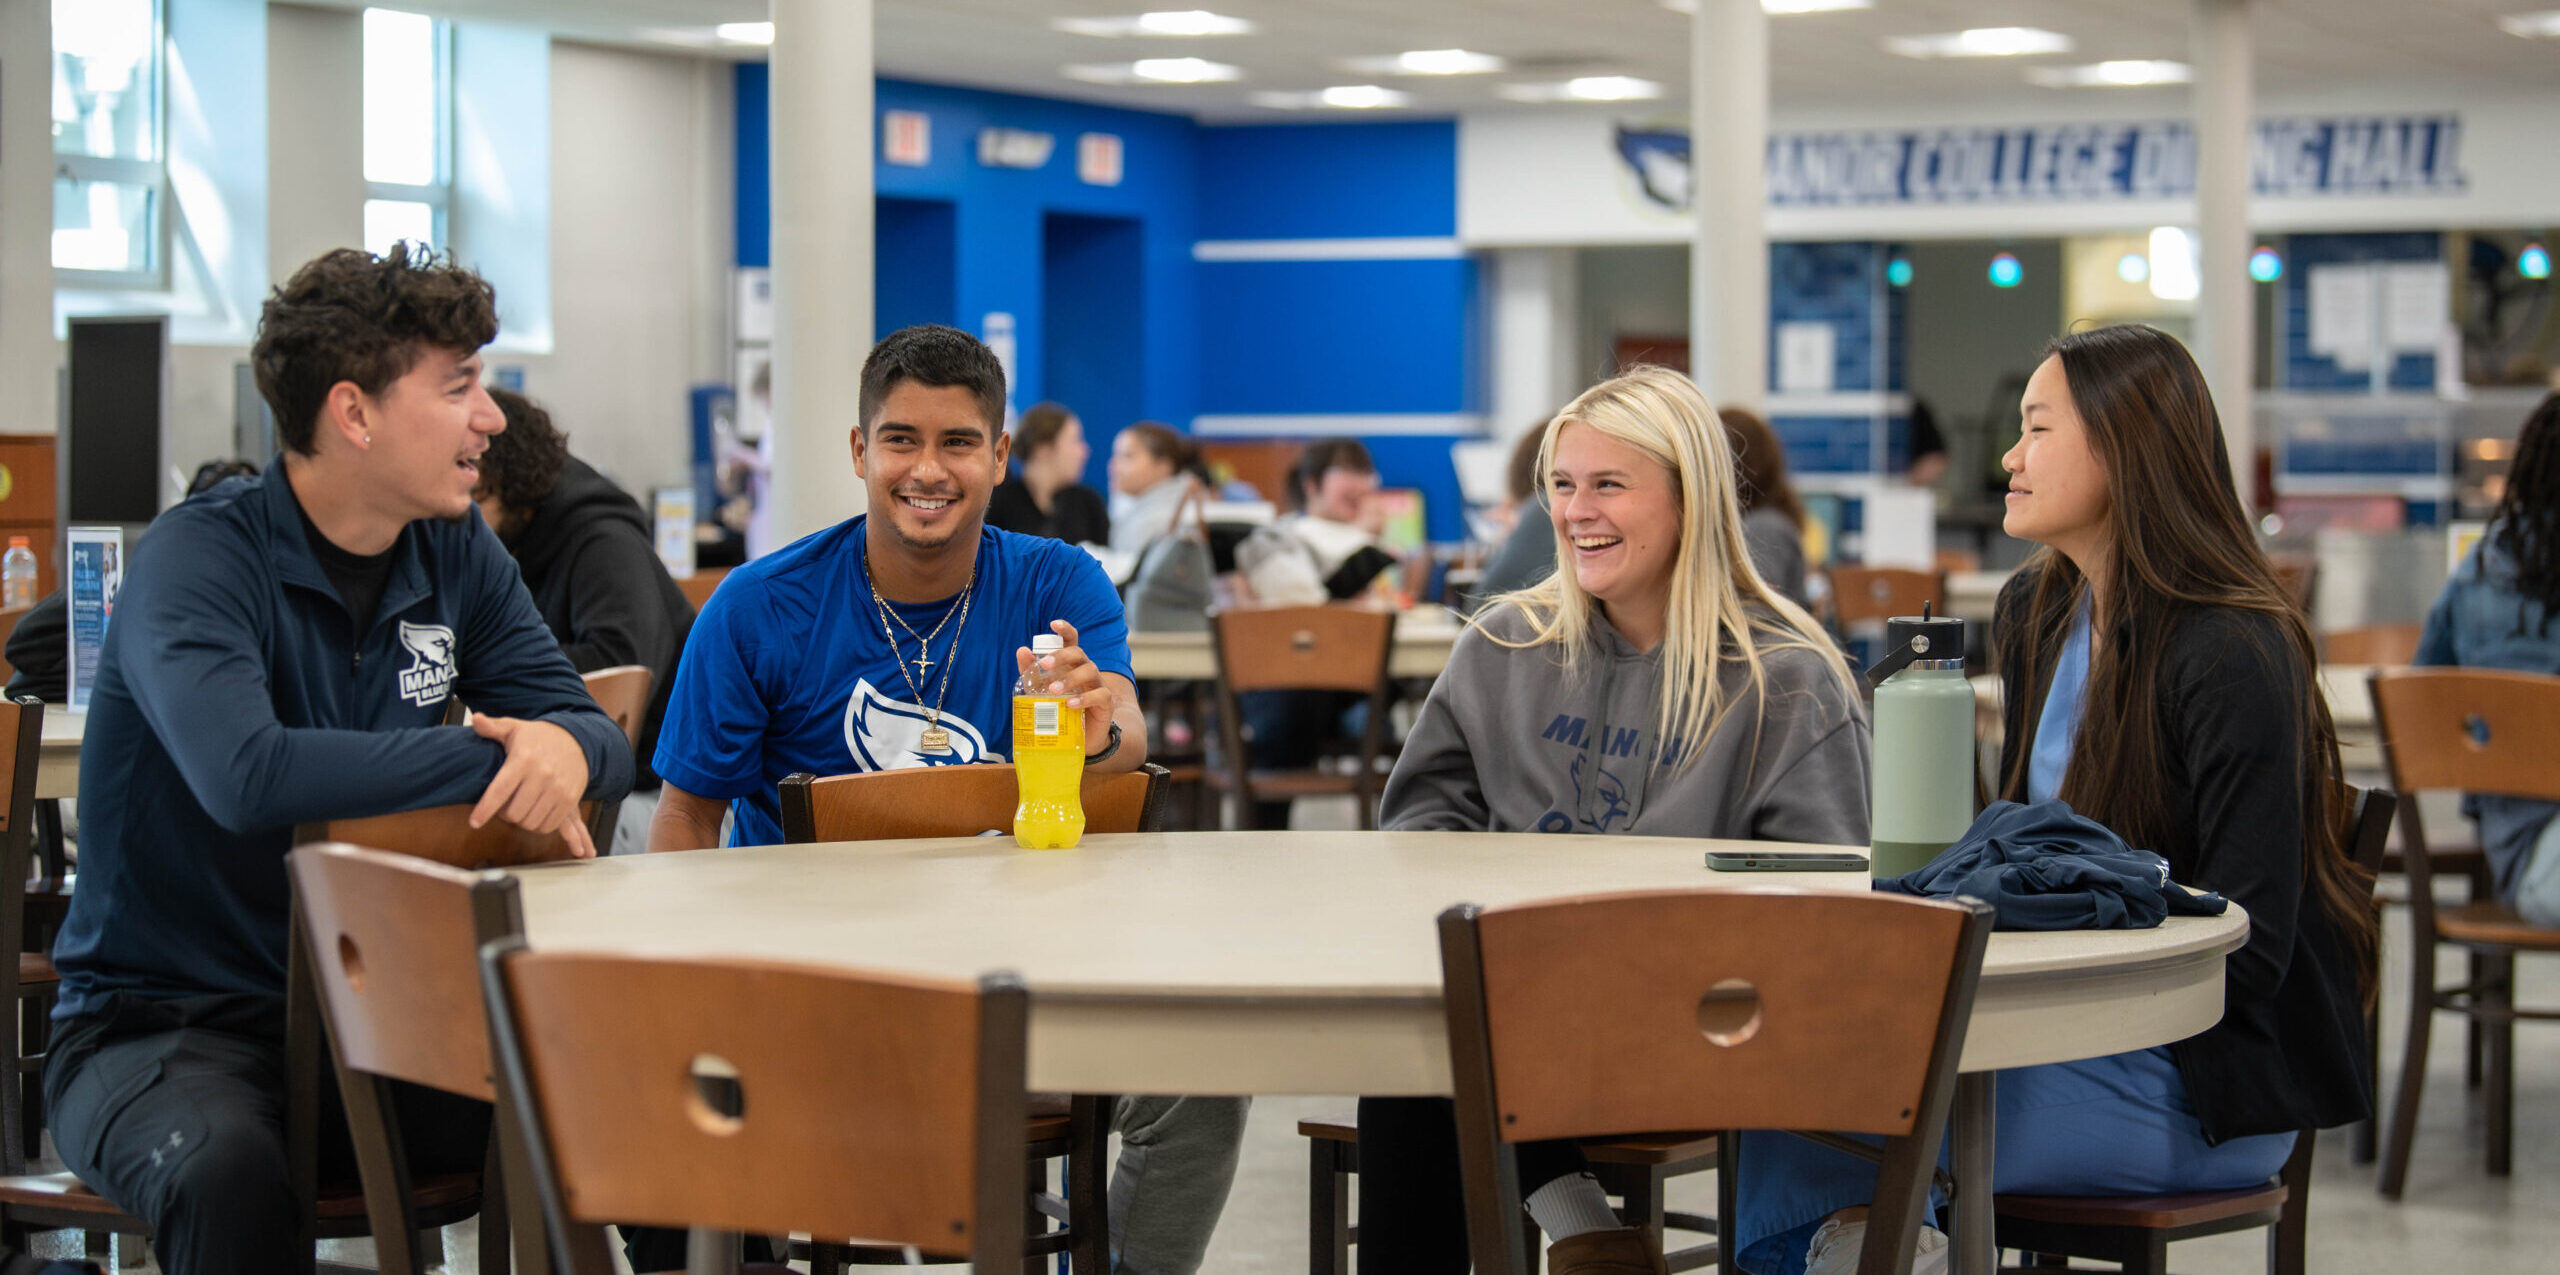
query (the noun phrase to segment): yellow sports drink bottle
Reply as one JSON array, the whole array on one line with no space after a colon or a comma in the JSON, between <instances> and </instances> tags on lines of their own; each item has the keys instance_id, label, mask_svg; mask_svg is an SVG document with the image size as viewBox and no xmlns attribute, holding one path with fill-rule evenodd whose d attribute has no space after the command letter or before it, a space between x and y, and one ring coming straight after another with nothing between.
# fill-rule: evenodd
<instances>
[{"instance_id":1,"label":"yellow sports drink bottle","mask_svg":"<svg viewBox=\"0 0 2560 1275\"><path fill-rule=\"evenodd\" d=\"M1027 849L1063 849L1077 846L1086 823L1079 796L1085 751L1082 711L1068 707L1065 695L1048 693L1051 659L1063 646L1062 638L1047 633L1032 639L1033 667L1018 680L1013 703L1013 744L1019 795L1013 830L1018 846Z\"/></svg>"}]
</instances>

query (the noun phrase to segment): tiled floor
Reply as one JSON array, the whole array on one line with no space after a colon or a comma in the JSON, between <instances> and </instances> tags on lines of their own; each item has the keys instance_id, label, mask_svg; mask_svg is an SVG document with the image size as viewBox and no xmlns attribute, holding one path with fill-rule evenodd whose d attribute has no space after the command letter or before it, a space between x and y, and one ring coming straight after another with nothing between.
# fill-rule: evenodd
<instances>
[{"instance_id":1,"label":"tiled floor","mask_svg":"<svg viewBox=\"0 0 2560 1275\"><path fill-rule=\"evenodd\" d=\"M2525 1024L2518 1032L2515 1161L2512 1178L2492 1179L2481 1166L2481 1104L2461 1084L2458 1021L2440 1017L2406 1201L2387 1204L2374 1193L2372 1168L2350 1164L2345 1130L2325 1134L2315 1164L2309 1269L2316 1275L2441 1271L2477 1275L2522 1275L2560 1270L2560 1029L2560 1025ZM1348 1098L1264 1098L1254 1106L1240 1175L1205 1268L1217 1275L1285 1275L1306 1270L1306 1150L1294 1127L1302 1114L1349 1110ZM2172 1250L2176 1269L2189 1275L2253 1275L2264 1270L2264 1243L2260 1235L2244 1234L2190 1242ZM2396 1076L2405 1010L2405 910L2393 909L2386 924L2383 998L2384 1076ZM2560 959L2521 963L2522 999L2560 1004ZM1674 1185L1674 1205L1713 1212L1712 1178L1702 1176ZM450 1275L473 1275L471 1227L449 1232ZM331 1246L340 1260L365 1261L369 1244ZM1331 826L1330 812L1301 810L1299 824Z\"/></svg>"}]
</instances>

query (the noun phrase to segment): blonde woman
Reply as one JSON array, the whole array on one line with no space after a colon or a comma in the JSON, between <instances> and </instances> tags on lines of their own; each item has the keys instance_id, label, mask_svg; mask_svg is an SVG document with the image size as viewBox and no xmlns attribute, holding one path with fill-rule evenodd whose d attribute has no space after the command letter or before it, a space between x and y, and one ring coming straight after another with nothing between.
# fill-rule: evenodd
<instances>
[{"instance_id":1,"label":"blonde woman","mask_svg":"<svg viewBox=\"0 0 2560 1275\"><path fill-rule=\"evenodd\" d=\"M1546 426L1538 463L1561 569L1535 586L1494 598L1461 637L1422 711L1382 797L1384 828L1662 835L1862 844L1868 839L1869 730L1852 672L1809 614L1771 587L1752 564L1737 495L1731 437L1700 391L1679 373L1641 365L1585 392ZM1364 1099L1361 1105L1362 1263L1399 1272L1464 1272L1467 1264L1452 1107L1439 1099ZM1548 1270L1586 1274L1659 1271L1649 1238L1621 1227L1569 1143L1523 1145L1518 1151L1531 1214L1552 1239Z\"/></svg>"}]
</instances>

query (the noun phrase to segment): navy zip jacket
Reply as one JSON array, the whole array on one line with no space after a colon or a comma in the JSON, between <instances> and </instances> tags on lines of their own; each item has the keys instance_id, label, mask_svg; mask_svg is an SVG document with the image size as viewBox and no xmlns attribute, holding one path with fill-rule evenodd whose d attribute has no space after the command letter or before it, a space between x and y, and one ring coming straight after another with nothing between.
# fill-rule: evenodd
<instances>
[{"instance_id":1,"label":"navy zip jacket","mask_svg":"<svg viewBox=\"0 0 2560 1275\"><path fill-rule=\"evenodd\" d=\"M375 621L362 636L311 550L281 457L260 477L235 480L176 506L153 524L134 550L101 657L82 747L80 880L53 954L62 978L57 1021L92 1013L117 992L158 999L220 994L283 995L290 906L284 859L296 824L478 801L504 761L504 748L464 727L440 725L454 696L485 713L549 721L576 737L588 759L588 800L618 800L631 786L634 762L623 734L597 707L535 610L511 558L479 518L413 521L399 535Z\"/></svg>"},{"instance_id":2,"label":"navy zip jacket","mask_svg":"<svg viewBox=\"0 0 2560 1275\"><path fill-rule=\"evenodd\" d=\"M2129 847L2118 835L2056 799L2029 804L2004 801L1991 803L1958 842L1927 865L1903 876L1874 881L1878 891L1942 898L1974 897L1994 905L1999 930L2132 929L2156 928L2167 915L2218 916L2228 909L2220 895L2194 894L2171 883L2168 862L2159 855Z\"/></svg>"}]
</instances>

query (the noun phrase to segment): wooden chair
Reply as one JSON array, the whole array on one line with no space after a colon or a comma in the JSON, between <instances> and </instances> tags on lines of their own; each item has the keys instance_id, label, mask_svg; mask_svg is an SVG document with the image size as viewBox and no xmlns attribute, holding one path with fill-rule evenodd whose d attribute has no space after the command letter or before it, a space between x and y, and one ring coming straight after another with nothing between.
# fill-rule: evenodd
<instances>
[{"instance_id":1,"label":"wooden chair","mask_svg":"<svg viewBox=\"0 0 2560 1275\"><path fill-rule=\"evenodd\" d=\"M2041 1256L2041 1264L2061 1265L2071 1257L2117 1262L2127 1275L2167 1275L2167 1246L2178 1241L2263 1227L2269 1228L2267 1258L2268 1275L2303 1275L2307 1263L2308 1195L2317 1131L2304 1130L2277 1176L2265 1184L2233 1190L2144 1197L2072 1197L2001 1195L1993 1200L1999 1245ZM2350 856L2369 873L2378 865L2397 801L2393 791L2351 789ZM2368 968L2367 977L2378 977L2378 968ZM2368 1010L2368 1037L2374 1023Z\"/></svg>"},{"instance_id":2,"label":"wooden chair","mask_svg":"<svg viewBox=\"0 0 2560 1275\"><path fill-rule=\"evenodd\" d=\"M1360 828L1375 829L1380 781L1376 770L1386 742L1389 671L1396 619L1393 612L1352 605L1223 609L1211 615L1211 644L1218 674L1218 736L1223 765L1211 768L1211 783L1239 803L1236 825L1249 826L1252 803L1349 792L1358 799ZM1239 695L1267 691L1330 691L1367 695L1368 713L1352 774L1322 768L1275 771L1253 769L1245 741Z\"/></svg>"},{"instance_id":3,"label":"wooden chair","mask_svg":"<svg viewBox=\"0 0 2560 1275\"><path fill-rule=\"evenodd\" d=\"M962 836L1010 830L1018 799L1018 780L1012 763L955 766L928 766L818 778L806 773L790 775L779 786L782 830L786 844ZM1110 775L1085 775L1080 793L1089 833L1150 832L1161 828L1168 776L1166 769L1149 762L1136 771Z\"/></svg>"},{"instance_id":4,"label":"wooden chair","mask_svg":"<svg viewBox=\"0 0 2560 1275\"><path fill-rule=\"evenodd\" d=\"M609 1275L613 1268L602 1227L609 1220L694 1228L695 1271L732 1267L740 1234L800 1231L831 1239L854 1237L969 1260L983 1273L1024 1264L1026 1221L1022 1182L1028 996L1018 979L994 974L974 984L747 961L697 962L527 950L520 940L501 940L484 951L483 977L502 1088L522 1118L526 1147L560 1264L572 1275Z\"/></svg>"},{"instance_id":5,"label":"wooden chair","mask_svg":"<svg viewBox=\"0 0 2560 1275\"><path fill-rule=\"evenodd\" d=\"M697 612L704 607L719 584L729 572L730 568L716 568L697 572L677 579L678 588Z\"/></svg>"},{"instance_id":6,"label":"wooden chair","mask_svg":"<svg viewBox=\"0 0 2560 1275\"><path fill-rule=\"evenodd\" d=\"M2434 871L2416 794L2440 788L2560 802L2560 678L2508 671L2428 668L2374 672L2370 684L2388 772L2400 795L2401 853L2408 871L2411 918L2410 1016L2397 1094L2382 1151L2378 1188L2387 1199L2401 1198L2424 1080L2432 1019L2438 1010L2462 1013L2483 1032L2487 1170L2503 1177L2511 1171L2513 1030L2516 1019L2560 1020L2560 1009L2519 1008L2512 1000L2514 961L2519 952L2560 952L2560 929L2533 926L2493 899L2440 908L2433 898ZM2460 986L2438 987L2435 948L2444 942L2464 947L2476 955L2475 977Z\"/></svg>"},{"instance_id":7,"label":"wooden chair","mask_svg":"<svg viewBox=\"0 0 2560 1275\"><path fill-rule=\"evenodd\" d=\"M318 1082L324 1052L320 1002L299 916L290 922L288 957L286 1142L292 1153L296 1198L306 1202L301 1228L312 1239L351 1238L375 1234L363 1183L319 1183L317 1170ZM498 820L480 829L468 828L469 806L453 806L300 826L294 834L297 845L331 840L382 847L456 866L506 866L555 860L565 853L557 837L540 837ZM149 1224L120 1210L70 1173L0 1177L0 1239L35 1230L72 1229L148 1239ZM411 1234L445 1226L481 1211L482 1176L456 1173L412 1184L404 1225ZM356 1125L358 1096L348 1091L350 1126Z\"/></svg>"},{"instance_id":8,"label":"wooden chair","mask_svg":"<svg viewBox=\"0 0 2560 1275\"><path fill-rule=\"evenodd\" d=\"M287 859L305 951L314 954L312 969L358 1164L382 1275L422 1275L432 1263L419 1241L417 1187L401 1149L390 1082L396 1080L496 1103L477 955L487 942L521 934L523 927L516 880L501 873L469 873L425 858L322 842L298 848ZM514 1268L532 1273L548 1269L534 1223L539 1209L510 1120L503 1111L493 1120L491 1158L483 1177L479 1269L492 1275L509 1269L509 1220L517 1220L527 1238Z\"/></svg>"},{"instance_id":9,"label":"wooden chair","mask_svg":"<svg viewBox=\"0 0 2560 1275\"><path fill-rule=\"evenodd\" d=\"M20 620L34 607L21 605L21 607L0 609L0 648L5 648ZM0 682L14 677L14 668L4 656L0 656Z\"/></svg>"},{"instance_id":10,"label":"wooden chair","mask_svg":"<svg viewBox=\"0 0 2560 1275\"><path fill-rule=\"evenodd\" d=\"M1880 622L1896 616L1918 616L1926 605L1934 615L1945 611L1944 573L1909 569L1842 566L1831 569L1836 621L1843 631L1857 624Z\"/></svg>"},{"instance_id":11,"label":"wooden chair","mask_svg":"<svg viewBox=\"0 0 2560 1275\"><path fill-rule=\"evenodd\" d=\"M598 705L624 732L627 740L636 748L640 732L649 704L654 681L652 671L640 665L623 665L596 670L582 675L589 693Z\"/></svg>"},{"instance_id":12,"label":"wooden chair","mask_svg":"<svg viewBox=\"0 0 2560 1275\"><path fill-rule=\"evenodd\" d=\"M1823 1131L1818 1140L1881 1159L1860 1275L1908 1275L1945 1128L1993 909L1979 902L1949 903L1867 893L1700 890L1626 893L1486 909L1460 904L1439 916L1443 979L1473 1268L1484 1275L1529 1275L1538 1265L1520 1226L1521 1184L1505 1144L1552 1138L1751 1128ZM1719 1140L1720 1217L1733 1217L1734 1140ZM1878 1149L1838 1133L1877 1135Z\"/></svg>"},{"instance_id":13,"label":"wooden chair","mask_svg":"<svg viewBox=\"0 0 2560 1275\"><path fill-rule=\"evenodd\" d=\"M32 697L0 701L0 786L0 960L15 959L10 1003L19 1028L8 1074L0 1079L0 1166L0 1174L21 1175L40 1147L42 1074L51 1006L59 979L46 951L27 951L27 887L34 851L36 819L36 779L44 705Z\"/></svg>"},{"instance_id":14,"label":"wooden chair","mask_svg":"<svg viewBox=\"0 0 2560 1275\"><path fill-rule=\"evenodd\" d=\"M1678 1230L1716 1236L1719 1228L1716 1218L1666 1209L1665 1186L1670 1179L1717 1168L1718 1139L1712 1134L1668 1134L1647 1136L1584 1139L1579 1143L1590 1170L1604 1192L1619 1199L1620 1214L1628 1226L1656 1231ZM1309 1139L1310 1275L1350 1275L1350 1246L1358 1241L1360 1228L1350 1223L1349 1183L1359 1171L1357 1116L1343 1114L1301 1119L1298 1134ZM1718 1263L1719 1242L1712 1240L1665 1252L1666 1267L1673 1272L1701 1269Z\"/></svg>"},{"instance_id":15,"label":"wooden chair","mask_svg":"<svg viewBox=\"0 0 2560 1275\"><path fill-rule=\"evenodd\" d=\"M2422 632L2421 626L2413 624L2363 626L2330 631L2321 635L2321 658L2326 663L2355 665L2406 666L2413 660Z\"/></svg>"},{"instance_id":16,"label":"wooden chair","mask_svg":"<svg viewBox=\"0 0 2560 1275\"><path fill-rule=\"evenodd\" d=\"M803 773L786 777L778 790L786 844L962 836L1009 829L1019 799L1015 769L1010 763L897 769L821 778ZM1068 1252L1077 1272L1107 1269L1108 1190L1106 1160L1114 1096L1075 1095L1061 1104L1046 1095L1036 1097L1024 1147L1032 1169L1035 1216L1030 1242L1038 1252ZM1161 828L1168 774L1164 767L1146 762L1138 771L1085 777L1081 796L1089 833L1152 832ZM1064 1197L1047 1192L1047 1162L1064 1158ZM1058 1230L1045 1230L1039 1216L1062 1222Z\"/></svg>"}]
</instances>

